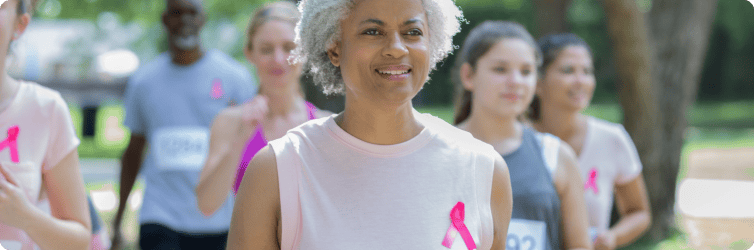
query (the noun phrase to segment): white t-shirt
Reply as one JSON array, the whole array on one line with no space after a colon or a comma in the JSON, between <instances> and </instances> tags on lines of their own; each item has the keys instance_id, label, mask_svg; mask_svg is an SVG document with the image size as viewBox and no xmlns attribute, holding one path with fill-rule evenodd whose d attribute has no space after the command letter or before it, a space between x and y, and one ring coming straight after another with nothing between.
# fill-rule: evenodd
<instances>
[{"instance_id":1,"label":"white t-shirt","mask_svg":"<svg viewBox=\"0 0 754 250\"><path fill-rule=\"evenodd\" d=\"M45 188L44 190L42 175L57 165L63 158L76 149L80 142L76 135L67 105L59 94L55 91L31 82L20 82L20 88L8 108L0 114L0 145L7 145L0 148L0 163L14 175L29 200L43 211L50 213L49 202ZM27 234L19 229L0 223L0 245L9 250L31 250L37 248ZM9 130L15 130L17 127L17 135L14 143L9 141ZM17 157L12 156L11 146L4 142L17 145ZM17 158L17 162L12 158Z\"/></svg>"},{"instance_id":2,"label":"white t-shirt","mask_svg":"<svg viewBox=\"0 0 754 250\"><path fill-rule=\"evenodd\" d=\"M270 142L278 163L291 165L298 169L299 194L301 207L300 249L448 249L441 244L451 224L450 212L459 201L465 204L465 222L478 249L489 249L493 239L493 226L490 202L494 161L501 157L491 146L473 138L469 133L456 128L438 118L414 111L415 116L425 127L417 136L405 142L393 145L377 145L365 142L347 133L335 123L332 116L310 121L289 131L284 137ZM451 249L467 249L463 240L459 235L451 245Z\"/></svg>"},{"instance_id":3,"label":"white t-shirt","mask_svg":"<svg viewBox=\"0 0 754 250\"><path fill-rule=\"evenodd\" d=\"M592 117L588 117L587 133L579 159L579 165L584 183L584 191L591 230L595 233L604 231L609 228L615 186L625 184L632 181L640 175L642 170L642 165L635 146L630 137L622 125Z\"/></svg>"}]
</instances>

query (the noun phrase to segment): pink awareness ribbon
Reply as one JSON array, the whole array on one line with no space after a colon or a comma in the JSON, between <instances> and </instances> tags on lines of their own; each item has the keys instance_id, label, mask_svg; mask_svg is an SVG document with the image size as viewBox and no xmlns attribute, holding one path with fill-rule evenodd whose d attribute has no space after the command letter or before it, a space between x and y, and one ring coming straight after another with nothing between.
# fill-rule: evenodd
<instances>
[{"instance_id":1,"label":"pink awareness ribbon","mask_svg":"<svg viewBox=\"0 0 754 250\"><path fill-rule=\"evenodd\" d=\"M476 246L474 241L468 229L464 223L465 211L465 206L463 202L458 202L451 211L450 216L452 222L442 243L442 245L450 249L456 237L459 233L460 234L466 245L469 250L475 250Z\"/></svg>"},{"instance_id":2,"label":"pink awareness ribbon","mask_svg":"<svg viewBox=\"0 0 754 250\"><path fill-rule=\"evenodd\" d=\"M9 128L7 132L8 136L6 140L0 142L0 150L2 150L9 146L11 161L15 163L19 163L19 159L17 146L17 142L16 142L18 135L19 131L19 127L17 126L13 126Z\"/></svg>"},{"instance_id":3,"label":"pink awareness ribbon","mask_svg":"<svg viewBox=\"0 0 754 250\"><path fill-rule=\"evenodd\" d=\"M222 86L222 82L220 79L216 78L215 80L214 78L212 85L211 96L213 99L217 99L221 98L224 94L223 88Z\"/></svg>"},{"instance_id":4,"label":"pink awareness ribbon","mask_svg":"<svg viewBox=\"0 0 754 250\"><path fill-rule=\"evenodd\" d=\"M597 180L597 173L598 175L596 168L592 168L589 174L587 182L585 184L585 190L587 190L590 188L592 188L594 193L596 194L598 193Z\"/></svg>"}]
</instances>

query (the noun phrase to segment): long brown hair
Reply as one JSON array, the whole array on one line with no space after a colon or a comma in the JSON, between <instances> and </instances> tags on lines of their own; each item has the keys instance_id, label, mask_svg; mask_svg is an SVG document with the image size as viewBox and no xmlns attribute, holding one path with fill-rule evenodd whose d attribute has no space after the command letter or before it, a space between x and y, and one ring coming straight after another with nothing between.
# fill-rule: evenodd
<instances>
[{"instance_id":1,"label":"long brown hair","mask_svg":"<svg viewBox=\"0 0 754 250\"><path fill-rule=\"evenodd\" d=\"M583 39L572 33L561 33L559 34L550 34L543 37L538 40L538 46L542 52L543 56L543 62L539 68L540 76L543 79L547 69L557 58L563 49L569 46L580 46L586 48L592 58L593 56L591 49L587 43ZM533 121L541 120L540 101L539 97L535 95L530 105L527 117Z\"/></svg>"},{"instance_id":2,"label":"long brown hair","mask_svg":"<svg viewBox=\"0 0 754 250\"><path fill-rule=\"evenodd\" d=\"M537 65L541 64L542 56L538 46L534 39L524 27L518 23L507 21L485 21L471 30L469 34L464 41L459 55L456 59L453 72L453 79L456 86L455 115L454 124L457 125L468 119L472 110L473 93L465 89L461 81L460 70L461 66L467 63L471 66L473 72L475 72L478 60L483 56L499 41L505 39L519 39L530 45L534 50Z\"/></svg>"}]
</instances>

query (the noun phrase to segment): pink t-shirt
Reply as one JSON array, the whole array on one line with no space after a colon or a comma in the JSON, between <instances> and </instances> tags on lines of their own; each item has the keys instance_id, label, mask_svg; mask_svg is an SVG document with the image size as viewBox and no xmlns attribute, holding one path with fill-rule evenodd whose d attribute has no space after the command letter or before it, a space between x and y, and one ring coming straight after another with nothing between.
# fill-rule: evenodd
<instances>
[{"instance_id":1,"label":"pink t-shirt","mask_svg":"<svg viewBox=\"0 0 754 250\"><path fill-rule=\"evenodd\" d=\"M42 210L49 213L50 209L46 191L43 187L43 174L53 168L67 155L77 148L80 142L76 135L67 105L58 92L31 82L20 82L20 87L17 93L6 110L0 113L0 163L14 175L29 200ZM38 249L25 232L13 227L0 223L0 245L9 250L29 250Z\"/></svg>"},{"instance_id":2,"label":"pink t-shirt","mask_svg":"<svg viewBox=\"0 0 754 250\"><path fill-rule=\"evenodd\" d=\"M610 215L613 204L613 194L615 185L621 185L626 184L634 180L641 174L642 166L637 150L629 135L622 125L613 123L589 116L587 134L579 159L579 165L584 182L584 192L587 211L589 216L590 230L593 236L608 229L610 221Z\"/></svg>"}]
</instances>

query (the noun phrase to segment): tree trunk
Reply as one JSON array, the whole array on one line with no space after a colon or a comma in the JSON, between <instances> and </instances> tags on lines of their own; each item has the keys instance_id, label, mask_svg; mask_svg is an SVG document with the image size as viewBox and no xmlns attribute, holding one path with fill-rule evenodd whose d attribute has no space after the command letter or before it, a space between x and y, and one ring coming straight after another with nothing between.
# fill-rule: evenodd
<instances>
[{"instance_id":1,"label":"tree trunk","mask_svg":"<svg viewBox=\"0 0 754 250\"><path fill-rule=\"evenodd\" d=\"M534 37L541 37L548 34L566 32L568 29L567 16L567 8L570 6L571 0L534 0L535 8L535 13L537 32Z\"/></svg>"},{"instance_id":2,"label":"tree trunk","mask_svg":"<svg viewBox=\"0 0 754 250\"><path fill-rule=\"evenodd\" d=\"M658 150L661 152L658 163L643 173L648 180L648 188L655 194L650 196L653 203L652 213L656 219L649 231L650 235L667 237L669 228L674 226L674 207L676 184L684 133L687 125L687 110L695 101L702 70L718 0L654 0L652 9L648 15L654 54L653 74L654 82L658 89L658 106L661 111L659 119L660 131Z\"/></svg>"},{"instance_id":3,"label":"tree trunk","mask_svg":"<svg viewBox=\"0 0 754 250\"><path fill-rule=\"evenodd\" d=\"M649 194L653 220L648 235L652 240L660 240L669 236L670 230L674 225L674 209L676 182L683 143L683 134L687 125L686 112L695 99L709 36L718 0L653 0L651 10L646 17L639 10L635 0L604 0L603 5L607 19L609 33L614 45L615 61L619 76L618 90L624 112L624 125L634 141L640 154L644 169L643 173Z\"/></svg>"}]
</instances>

